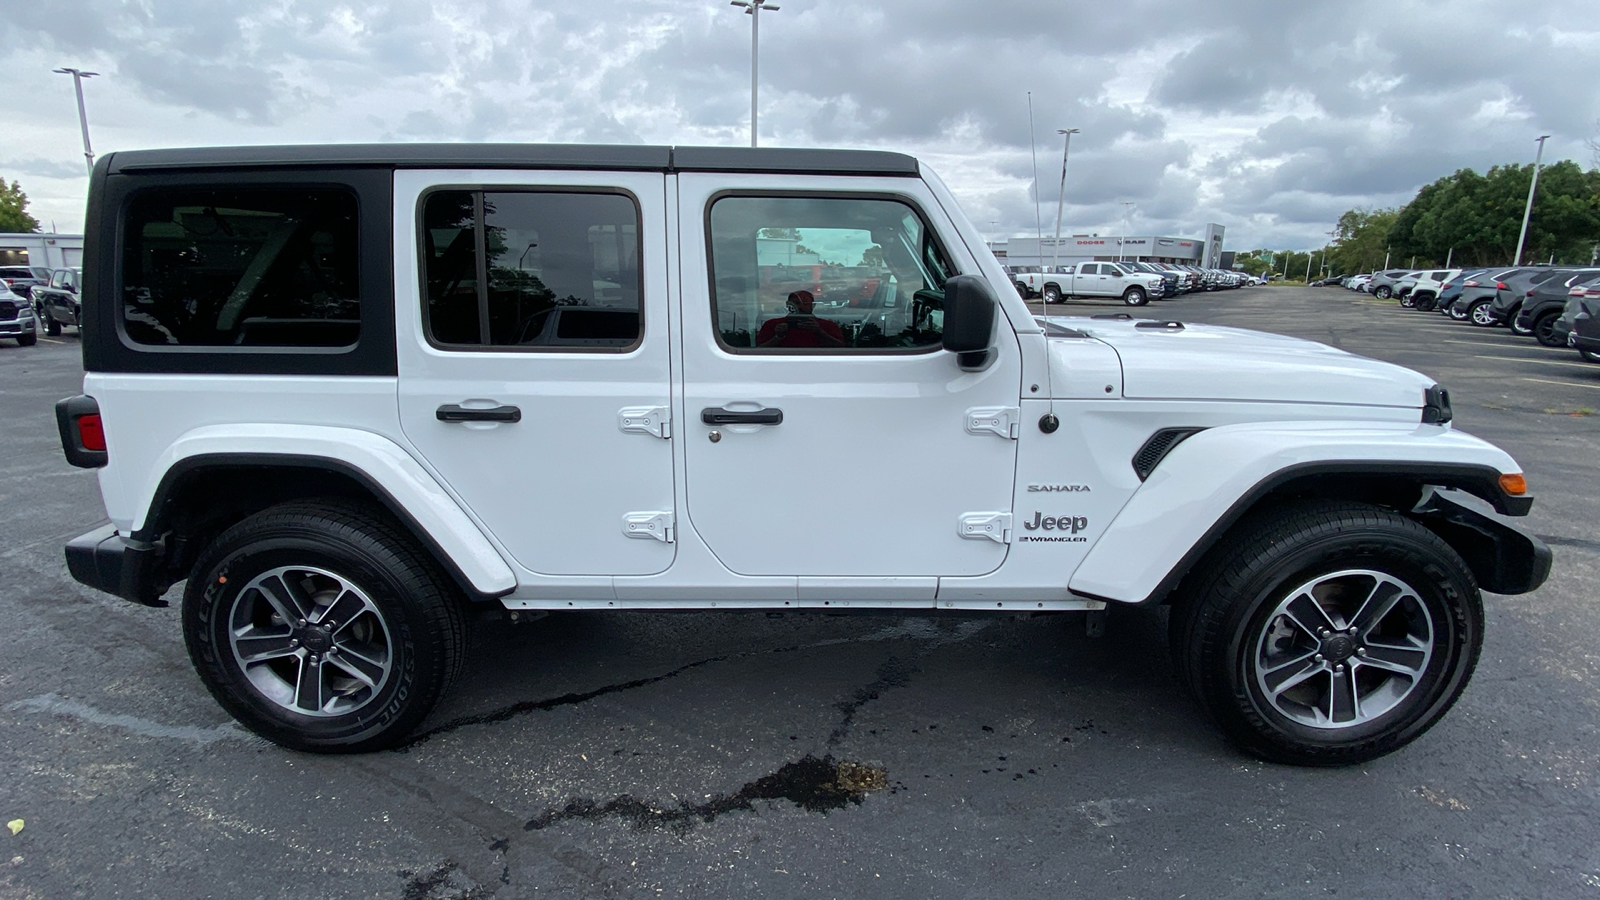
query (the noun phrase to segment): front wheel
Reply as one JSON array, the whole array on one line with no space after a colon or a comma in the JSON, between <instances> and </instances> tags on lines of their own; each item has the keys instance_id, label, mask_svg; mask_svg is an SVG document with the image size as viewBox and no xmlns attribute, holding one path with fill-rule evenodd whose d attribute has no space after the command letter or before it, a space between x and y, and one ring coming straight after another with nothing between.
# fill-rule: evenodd
<instances>
[{"instance_id":1,"label":"front wheel","mask_svg":"<svg viewBox=\"0 0 1600 900\"><path fill-rule=\"evenodd\" d=\"M46 334L52 337L60 336L62 332L62 327L60 322L54 318L51 317L46 319L45 328Z\"/></svg>"},{"instance_id":2,"label":"front wheel","mask_svg":"<svg viewBox=\"0 0 1600 900\"><path fill-rule=\"evenodd\" d=\"M1055 304L1062 302L1062 294L1059 286L1052 284L1046 284L1041 291L1041 295L1044 303L1049 304Z\"/></svg>"},{"instance_id":3,"label":"front wheel","mask_svg":"<svg viewBox=\"0 0 1600 900\"><path fill-rule=\"evenodd\" d=\"M1310 765L1341 765L1367 761L1400 748L1427 731L1456 701L1471 676L1481 647L1483 623L1482 601L1473 575L1453 549L1427 528L1392 511L1363 504L1325 501L1283 508L1258 516L1239 533L1241 538L1202 566L1172 618L1174 649L1189 683L1228 736L1244 750L1272 761Z\"/></svg>"},{"instance_id":4,"label":"front wheel","mask_svg":"<svg viewBox=\"0 0 1600 900\"><path fill-rule=\"evenodd\" d=\"M1123 295L1123 299L1126 305L1133 306L1140 306L1145 305L1148 301L1148 296L1144 290L1137 286L1132 286L1127 289Z\"/></svg>"},{"instance_id":5,"label":"front wheel","mask_svg":"<svg viewBox=\"0 0 1600 900\"><path fill-rule=\"evenodd\" d=\"M16 339L19 345L23 347L34 346L37 342L37 333L25 333L18 335Z\"/></svg>"},{"instance_id":6,"label":"front wheel","mask_svg":"<svg viewBox=\"0 0 1600 900\"><path fill-rule=\"evenodd\" d=\"M1592 363L1600 363L1600 353L1580 348L1578 352L1583 359Z\"/></svg>"},{"instance_id":7,"label":"front wheel","mask_svg":"<svg viewBox=\"0 0 1600 900\"><path fill-rule=\"evenodd\" d=\"M395 745L423 719L443 694L462 664L464 630L460 600L430 560L388 520L364 508L345 504L295 503L267 509L226 530L205 550L188 582L183 605L184 636L196 671L218 702L250 730L285 747L314 752L361 752Z\"/></svg>"}]
</instances>

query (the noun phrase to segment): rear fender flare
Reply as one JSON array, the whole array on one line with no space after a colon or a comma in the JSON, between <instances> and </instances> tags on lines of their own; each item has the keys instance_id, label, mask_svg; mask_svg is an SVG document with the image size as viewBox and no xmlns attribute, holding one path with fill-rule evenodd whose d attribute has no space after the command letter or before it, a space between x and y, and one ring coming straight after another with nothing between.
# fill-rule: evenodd
<instances>
[{"instance_id":1,"label":"rear fender flare","mask_svg":"<svg viewBox=\"0 0 1600 900\"><path fill-rule=\"evenodd\" d=\"M143 489L134 507L143 512L132 524L131 538L150 542L161 537L150 521L183 478L196 470L213 467L266 466L314 468L344 474L362 485L426 546L463 586L484 597L502 596L516 588L516 578L512 569L463 509L415 459L394 441L370 432L336 427L263 424L208 426L189 431L172 443L150 467L155 476Z\"/></svg>"}]
</instances>

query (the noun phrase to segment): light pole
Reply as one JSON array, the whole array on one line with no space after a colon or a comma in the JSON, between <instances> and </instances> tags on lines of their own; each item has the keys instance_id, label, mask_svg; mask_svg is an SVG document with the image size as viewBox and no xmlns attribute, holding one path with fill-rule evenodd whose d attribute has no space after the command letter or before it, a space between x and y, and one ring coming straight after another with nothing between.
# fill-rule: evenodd
<instances>
[{"instance_id":1,"label":"light pole","mask_svg":"<svg viewBox=\"0 0 1600 900\"><path fill-rule=\"evenodd\" d=\"M759 15L762 10L778 11L780 7L762 0L732 0L731 5L744 8L746 14L752 16L751 113L751 148L757 147L757 116Z\"/></svg>"},{"instance_id":2,"label":"light pole","mask_svg":"<svg viewBox=\"0 0 1600 900\"><path fill-rule=\"evenodd\" d=\"M1062 212L1064 201L1064 188L1070 151L1070 136L1075 133L1080 133L1080 129L1074 128L1070 129L1058 129L1057 133L1065 136L1063 163L1060 185L1058 192L1058 209L1055 230L1054 252L1052 270L1053 272L1059 262L1059 249Z\"/></svg>"},{"instance_id":3,"label":"light pole","mask_svg":"<svg viewBox=\"0 0 1600 900\"><path fill-rule=\"evenodd\" d=\"M1543 146L1550 135L1543 135L1536 139L1539 146L1536 155L1535 166L1530 186L1513 266L1519 266L1530 219L1539 175Z\"/></svg>"},{"instance_id":4,"label":"light pole","mask_svg":"<svg viewBox=\"0 0 1600 900\"><path fill-rule=\"evenodd\" d=\"M89 173L92 175L94 163L94 155L91 147L82 86L82 78L96 77L100 73L82 71L75 68L64 67L52 71L59 74L69 74L73 76L85 156Z\"/></svg>"},{"instance_id":5,"label":"light pole","mask_svg":"<svg viewBox=\"0 0 1600 900\"><path fill-rule=\"evenodd\" d=\"M1134 205L1134 201L1121 201L1121 205L1124 207L1123 224L1123 235L1119 242L1119 262L1123 260L1127 234L1130 227L1130 207Z\"/></svg>"}]
</instances>

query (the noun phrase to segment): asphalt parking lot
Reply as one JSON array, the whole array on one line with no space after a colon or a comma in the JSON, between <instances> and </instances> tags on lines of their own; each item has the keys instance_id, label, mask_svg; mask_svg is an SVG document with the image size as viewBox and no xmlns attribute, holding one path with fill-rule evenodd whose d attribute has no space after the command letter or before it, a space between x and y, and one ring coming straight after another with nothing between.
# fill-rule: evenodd
<instances>
[{"instance_id":1,"label":"asphalt parking lot","mask_svg":"<svg viewBox=\"0 0 1600 900\"><path fill-rule=\"evenodd\" d=\"M176 609L140 608L81 587L68 577L60 547L102 518L94 477L63 462L50 404L79 390L76 338L0 348L0 821L24 819L21 833L0 832L0 893L7 897L451 898L588 897L1569 897L1600 896L1600 616L1593 603L1600 552L1600 367L1512 336L1335 289L1255 288L1126 308L1114 304L1053 306L1051 312L1113 312L1257 328L1305 337L1424 371L1452 390L1457 427L1500 444L1523 464L1538 500L1526 525L1556 548L1555 571L1538 593L1487 599L1487 642L1474 680L1454 712L1409 748L1363 767L1315 771L1258 763L1227 746L1170 674L1161 614L1124 610L1093 640L1073 615L1020 619L738 614L565 614L524 625L480 628L468 673L414 742L397 752L326 758L289 752L248 736L211 700L186 660Z\"/></svg>"}]
</instances>

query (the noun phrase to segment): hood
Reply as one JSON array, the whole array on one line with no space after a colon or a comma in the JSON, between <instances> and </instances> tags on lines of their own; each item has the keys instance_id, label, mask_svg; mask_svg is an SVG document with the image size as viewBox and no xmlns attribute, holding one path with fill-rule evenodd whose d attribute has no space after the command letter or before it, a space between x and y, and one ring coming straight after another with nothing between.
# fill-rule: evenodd
<instances>
[{"instance_id":1,"label":"hood","mask_svg":"<svg viewBox=\"0 0 1600 900\"><path fill-rule=\"evenodd\" d=\"M1144 320L1049 317L1047 333L1065 328L1111 346L1120 360L1124 398L1304 402L1422 408L1425 390L1435 384L1432 379L1406 368L1359 356L1312 341L1266 333L1218 326ZM1071 357L1073 344L1083 344L1082 337L1052 339L1052 357Z\"/></svg>"}]
</instances>

